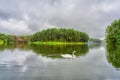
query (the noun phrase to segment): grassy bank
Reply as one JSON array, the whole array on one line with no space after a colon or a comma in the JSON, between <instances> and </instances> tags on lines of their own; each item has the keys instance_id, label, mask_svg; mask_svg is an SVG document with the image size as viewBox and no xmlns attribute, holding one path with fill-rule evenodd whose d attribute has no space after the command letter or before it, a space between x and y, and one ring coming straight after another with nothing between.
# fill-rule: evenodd
<instances>
[{"instance_id":1,"label":"grassy bank","mask_svg":"<svg viewBox=\"0 0 120 80\"><path fill-rule=\"evenodd\" d=\"M2 40L0 40L0 45L4 44L4 41Z\"/></svg>"},{"instance_id":2,"label":"grassy bank","mask_svg":"<svg viewBox=\"0 0 120 80\"><path fill-rule=\"evenodd\" d=\"M84 42L41 42L37 41L39 42L30 42L30 44L43 45L41 44L50 45L77 45L84 44L88 44Z\"/></svg>"}]
</instances>

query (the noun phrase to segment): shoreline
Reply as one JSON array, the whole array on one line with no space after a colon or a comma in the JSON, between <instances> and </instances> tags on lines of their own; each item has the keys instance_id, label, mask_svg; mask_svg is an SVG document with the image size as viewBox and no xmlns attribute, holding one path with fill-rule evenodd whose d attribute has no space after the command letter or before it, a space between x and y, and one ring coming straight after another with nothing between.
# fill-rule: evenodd
<instances>
[{"instance_id":1,"label":"shoreline","mask_svg":"<svg viewBox=\"0 0 120 80\"><path fill-rule=\"evenodd\" d=\"M42 42L39 41L35 42L30 42L30 44L43 45L77 45L88 44L85 42Z\"/></svg>"}]
</instances>

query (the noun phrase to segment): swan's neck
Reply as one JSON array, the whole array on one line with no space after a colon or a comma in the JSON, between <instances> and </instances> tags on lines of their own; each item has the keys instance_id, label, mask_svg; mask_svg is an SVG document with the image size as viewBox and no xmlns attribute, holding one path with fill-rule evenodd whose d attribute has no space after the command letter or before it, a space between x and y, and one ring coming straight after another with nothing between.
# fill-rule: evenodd
<instances>
[{"instance_id":1,"label":"swan's neck","mask_svg":"<svg viewBox=\"0 0 120 80\"><path fill-rule=\"evenodd\" d=\"M74 53L73 51L72 56L75 57L75 53L74 55L75 51Z\"/></svg>"}]
</instances>

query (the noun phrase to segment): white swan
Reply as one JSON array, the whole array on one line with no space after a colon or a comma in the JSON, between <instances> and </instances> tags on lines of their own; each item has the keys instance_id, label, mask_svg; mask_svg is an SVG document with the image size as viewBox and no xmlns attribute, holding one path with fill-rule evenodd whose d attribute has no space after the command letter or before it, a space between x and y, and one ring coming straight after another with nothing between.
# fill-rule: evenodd
<instances>
[{"instance_id":1,"label":"white swan","mask_svg":"<svg viewBox=\"0 0 120 80\"><path fill-rule=\"evenodd\" d=\"M77 57L73 54L77 52L75 50L74 52L73 50L72 55L68 54L62 54L61 56L64 58L68 58L68 59Z\"/></svg>"}]
</instances>

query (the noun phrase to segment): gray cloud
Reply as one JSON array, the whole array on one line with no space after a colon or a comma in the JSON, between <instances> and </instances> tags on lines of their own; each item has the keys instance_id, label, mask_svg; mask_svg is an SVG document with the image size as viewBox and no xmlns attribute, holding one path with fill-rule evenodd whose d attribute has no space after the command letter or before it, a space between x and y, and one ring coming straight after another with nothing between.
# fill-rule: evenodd
<instances>
[{"instance_id":1,"label":"gray cloud","mask_svg":"<svg viewBox=\"0 0 120 80\"><path fill-rule=\"evenodd\" d=\"M120 5L120 1L118 0L76 0L0 0L0 32L2 32L11 34L15 34L19 35L22 34L34 33L34 32L48 28L54 27L58 27L73 28L82 31L86 32L92 37L96 37L101 38L105 36L105 30L108 24L109 24L114 20L119 18L120 17L120 13L119 9Z\"/></svg>"}]
</instances>

